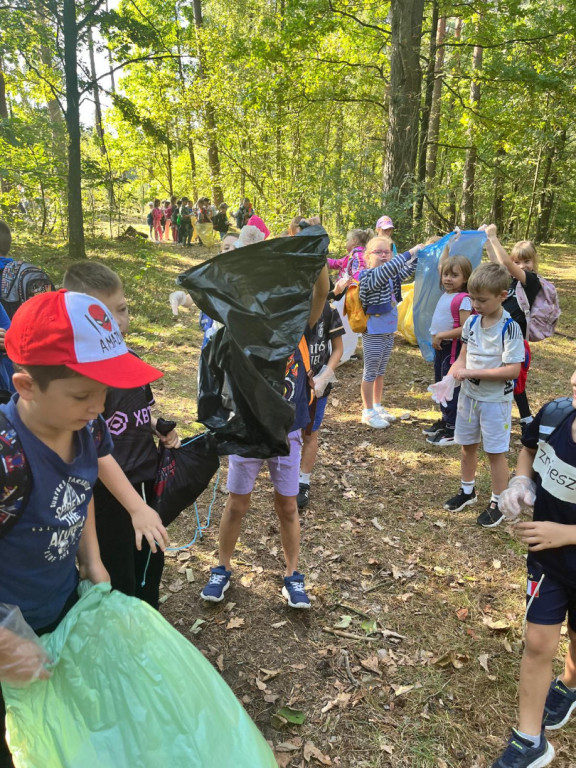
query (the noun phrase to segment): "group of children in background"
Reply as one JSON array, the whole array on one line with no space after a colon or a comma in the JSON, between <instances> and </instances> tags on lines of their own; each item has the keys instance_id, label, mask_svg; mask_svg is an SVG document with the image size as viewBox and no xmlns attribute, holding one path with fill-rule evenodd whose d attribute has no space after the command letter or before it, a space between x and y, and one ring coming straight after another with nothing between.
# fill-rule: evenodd
<instances>
[{"instance_id":1,"label":"group of children in background","mask_svg":"<svg viewBox=\"0 0 576 768\"><path fill-rule=\"evenodd\" d=\"M44 479L27 503L27 561L42 564L35 581L21 582L22 569L10 552L22 529L0 505L0 559L7 577L0 580L0 603L19 604L31 626L39 632L51 631L73 604L78 577L74 560L77 553L82 575L99 581L111 577L112 586L157 606L167 534L157 514L147 504L156 461L150 381L161 375L126 349L121 337L128 331L129 311L119 277L105 265L90 261L73 265L64 276L64 288L80 294L60 292L29 300L6 335L6 348L17 367L15 381L18 397L1 410L24 447L33 472ZM488 226L486 249L491 261L473 271L467 258L447 255L440 262L440 280L444 291L429 327L435 352L435 380L439 386L452 378L454 396L442 406L442 419L425 431L428 442L440 446L461 444L462 488L444 507L454 513L476 502L475 474L480 441L490 460L492 498L477 523L490 528L533 507L534 519L516 524L519 539L529 546L527 632L521 669L519 727L492 768L542 768L551 762L555 753L544 732L562 727L576 708L576 455L576 372L571 381L573 393L559 419L551 422L547 405L533 419L525 391L529 354L524 296L531 307L541 287L533 244L519 242L509 255L499 242L495 227ZM340 314L322 298L322 287L314 299L309 326L286 374L294 377L294 393L311 374L315 398L299 397L292 440L296 446L288 470L272 461L276 511L280 520L287 564L283 593L292 608L310 608L303 577L296 569L299 540L294 509L310 503L310 478L318 449L318 437L333 373L342 358L345 329ZM386 429L395 418L382 404L383 382L397 324L400 281L414 273L421 245L397 256L390 236L394 229L389 217L380 217L376 238L359 229L349 234L346 257L328 263L340 271L335 293L356 281L368 319L363 342L362 422L374 428ZM223 517L229 535L220 538L224 556L201 594L205 600L220 602L230 582L230 561L259 467L245 460L231 467L229 503ZM95 484L95 521L82 493L68 493L58 524L64 546L44 547L42 532L48 522L42 501L47 490L72 483L71 467L87 488ZM93 332L81 319L89 316L110 334L112 351L88 363L79 344L68 356L58 344L60 338ZM520 408L523 447L515 476L509 484L507 462L513 397ZM564 672L550 684L552 666L567 613L569 643ZM60 325L50 328L54 344L46 344L44 312L61 318ZM0 221L0 257L7 257L10 246L9 229ZM56 601L46 599L46 587L64 578ZM174 430L160 439L171 448L179 444ZM0 643L0 669L8 651ZM101 548L95 557L94 534Z\"/></svg>"},{"instance_id":2,"label":"group of children in background","mask_svg":"<svg viewBox=\"0 0 576 768\"><path fill-rule=\"evenodd\" d=\"M199 231L203 225L218 234L221 240L225 237L230 228L231 224L228 213L229 207L224 201L217 207L213 205L209 197L200 197L195 205L186 197L179 198L173 196L168 200L161 201L157 198L148 203L147 224L149 228L149 238L154 242L172 243L183 246L188 246L195 242L200 243L202 238ZM249 200L244 200L239 209L245 212L244 206L246 202L252 211Z\"/></svg>"}]
</instances>

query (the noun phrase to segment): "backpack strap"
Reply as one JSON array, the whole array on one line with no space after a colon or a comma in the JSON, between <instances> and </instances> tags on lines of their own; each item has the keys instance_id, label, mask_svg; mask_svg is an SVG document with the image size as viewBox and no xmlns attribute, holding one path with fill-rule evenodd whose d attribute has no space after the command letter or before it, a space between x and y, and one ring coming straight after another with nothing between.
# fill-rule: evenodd
<instances>
[{"instance_id":1,"label":"backpack strap","mask_svg":"<svg viewBox=\"0 0 576 768\"><path fill-rule=\"evenodd\" d=\"M0 411L0 462L5 474L5 484L0 489L0 538L9 532L22 516L28 502L32 486L32 480L24 450L15 429L2 411Z\"/></svg>"},{"instance_id":2,"label":"backpack strap","mask_svg":"<svg viewBox=\"0 0 576 768\"><path fill-rule=\"evenodd\" d=\"M539 427L539 441L548 442L553 433L570 415L574 413L573 398L569 397L562 397L548 403L543 407L541 419Z\"/></svg>"},{"instance_id":3,"label":"backpack strap","mask_svg":"<svg viewBox=\"0 0 576 768\"><path fill-rule=\"evenodd\" d=\"M453 320L453 329L460 327L460 318L459 313L463 300L469 295L465 292L460 292L453 297L450 304L450 309ZM456 359L456 351L457 353L459 339L455 338L451 342L450 364L454 363Z\"/></svg>"},{"instance_id":4,"label":"backpack strap","mask_svg":"<svg viewBox=\"0 0 576 768\"><path fill-rule=\"evenodd\" d=\"M504 344L505 335L509 326L513 321L511 317L506 319L502 329L502 343ZM477 315L472 315L470 325L470 330L472 328L480 316L481 315L475 314Z\"/></svg>"},{"instance_id":5,"label":"backpack strap","mask_svg":"<svg viewBox=\"0 0 576 768\"><path fill-rule=\"evenodd\" d=\"M303 362L307 379L306 387L308 387L310 393L309 402L309 406L313 401L315 396L313 388L309 384L309 379L311 371L310 353L308 343L304 334L300 340L298 346Z\"/></svg>"}]
</instances>

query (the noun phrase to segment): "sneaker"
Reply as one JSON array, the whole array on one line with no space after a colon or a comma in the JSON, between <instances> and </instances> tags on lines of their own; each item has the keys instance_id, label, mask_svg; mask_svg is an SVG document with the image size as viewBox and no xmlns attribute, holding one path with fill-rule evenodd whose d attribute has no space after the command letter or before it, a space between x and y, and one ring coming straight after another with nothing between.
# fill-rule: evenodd
<instances>
[{"instance_id":1,"label":"sneaker","mask_svg":"<svg viewBox=\"0 0 576 768\"><path fill-rule=\"evenodd\" d=\"M436 432L434 436L429 436L426 438L426 442L434 445L441 446L454 445L454 429L446 427Z\"/></svg>"},{"instance_id":2,"label":"sneaker","mask_svg":"<svg viewBox=\"0 0 576 768\"><path fill-rule=\"evenodd\" d=\"M551 763L555 755L555 751L553 747L547 740L542 732L540 744L538 747L534 747L529 741L519 736L517 732L513 729L512 734L508 742L507 747L501 756L493 763L492 768L543 768Z\"/></svg>"},{"instance_id":3,"label":"sneaker","mask_svg":"<svg viewBox=\"0 0 576 768\"><path fill-rule=\"evenodd\" d=\"M477 523L484 528L492 528L498 526L503 521L504 517L498 506L497 502L491 501L487 508L477 517Z\"/></svg>"},{"instance_id":4,"label":"sneaker","mask_svg":"<svg viewBox=\"0 0 576 768\"><path fill-rule=\"evenodd\" d=\"M378 414L386 420L387 422L392 423L396 421L397 417L392 414L385 409L381 404L376 404L378 405L374 405L374 409L376 412Z\"/></svg>"},{"instance_id":5,"label":"sneaker","mask_svg":"<svg viewBox=\"0 0 576 768\"><path fill-rule=\"evenodd\" d=\"M387 420L377 412L373 410L366 414L363 413L362 417L361 422L373 428L380 429L387 429L390 425L389 421Z\"/></svg>"},{"instance_id":6,"label":"sneaker","mask_svg":"<svg viewBox=\"0 0 576 768\"><path fill-rule=\"evenodd\" d=\"M462 488L460 488L459 493L447 501L444 505L444 509L454 512L457 512L463 509L467 506L477 503L477 495L474 488L471 494L466 494Z\"/></svg>"},{"instance_id":7,"label":"sneaker","mask_svg":"<svg viewBox=\"0 0 576 768\"><path fill-rule=\"evenodd\" d=\"M428 436L432 436L436 435L439 431L443 430L446 426L443 420L439 419L430 426L426 427L422 430L422 434Z\"/></svg>"},{"instance_id":8,"label":"sneaker","mask_svg":"<svg viewBox=\"0 0 576 768\"><path fill-rule=\"evenodd\" d=\"M227 571L223 565L210 569L210 575L209 582L204 588L200 595L202 599L212 602L221 602L224 598L224 594L230 585L231 571Z\"/></svg>"},{"instance_id":9,"label":"sneaker","mask_svg":"<svg viewBox=\"0 0 576 768\"><path fill-rule=\"evenodd\" d=\"M564 726L570 717L576 706L576 693L565 686L563 682L556 678L551 684L546 701L545 706L543 722L543 726L548 730L556 730Z\"/></svg>"},{"instance_id":10,"label":"sneaker","mask_svg":"<svg viewBox=\"0 0 576 768\"><path fill-rule=\"evenodd\" d=\"M297 496L297 505L299 509L303 509L308 505L310 497L310 484L300 483L299 486L299 492Z\"/></svg>"},{"instance_id":11,"label":"sneaker","mask_svg":"<svg viewBox=\"0 0 576 768\"><path fill-rule=\"evenodd\" d=\"M306 593L304 585L304 576L295 570L292 575L284 578L284 586L282 590L282 594L286 599L290 607L298 609L310 609L310 601Z\"/></svg>"}]
</instances>

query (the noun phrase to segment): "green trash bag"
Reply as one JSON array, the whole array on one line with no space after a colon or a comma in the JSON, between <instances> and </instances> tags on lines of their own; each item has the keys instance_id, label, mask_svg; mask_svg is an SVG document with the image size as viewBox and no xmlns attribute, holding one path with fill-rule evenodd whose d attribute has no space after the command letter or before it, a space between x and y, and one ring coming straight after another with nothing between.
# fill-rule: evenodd
<instances>
[{"instance_id":1,"label":"green trash bag","mask_svg":"<svg viewBox=\"0 0 576 768\"><path fill-rule=\"evenodd\" d=\"M274 768L277 764L268 745L227 684L197 649L146 603L110 589L110 584L80 584L81 598L53 633L42 636L41 641L54 663L52 677L47 681L37 681L23 688L2 685L7 709L7 733L16 768L233 768Z\"/></svg>"}]
</instances>

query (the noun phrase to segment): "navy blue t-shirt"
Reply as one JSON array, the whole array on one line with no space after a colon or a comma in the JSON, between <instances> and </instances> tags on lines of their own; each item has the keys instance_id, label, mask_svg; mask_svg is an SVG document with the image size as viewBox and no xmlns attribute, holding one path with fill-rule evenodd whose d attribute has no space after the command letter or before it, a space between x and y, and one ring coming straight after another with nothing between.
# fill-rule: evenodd
<instances>
[{"instance_id":1,"label":"navy blue t-shirt","mask_svg":"<svg viewBox=\"0 0 576 768\"><path fill-rule=\"evenodd\" d=\"M539 426L542 416L542 409L527 428L522 442L525 446L537 450L533 466L537 486L534 516L534 521L547 521L569 525L576 525L576 444L572 437L572 429L576 414L576 410L553 432L547 442L538 441ZM528 553L528 565L536 563L541 566L545 574L553 580L576 588L576 546L566 546Z\"/></svg>"},{"instance_id":2,"label":"navy blue t-shirt","mask_svg":"<svg viewBox=\"0 0 576 768\"><path fill-rule=\"evenodd\" d=\"M285 377L284 398L294 406L294 421L290 431L294 431L305 428L310 421L309 410L309 402L307 380L307 376L301 354L299 349L296 349L295 353L288 358Z\"/></svg>"},{"instance_id":3,"label":"navy blue t-shirt","mask_svg":"<svg viewBox=\"0 0 576 768\"><path fill-rule=\"evenodd\" d=\"M111 453L112 442L104 420L100 417L84 428L75 433L76 457L69 464L34 435L22 422L16 408L17 396L1 409L15 429L24 451L32 478L31 492L26 507L17 523L0 540L0 602L19 606L27 622L36 630L54 622L61 613L68 598L78 583L78 573L75 560L93 489L98 473L97 459ZM6 486L6 468L0 463L0 489Z\"/></svg>"}]
</instances>

